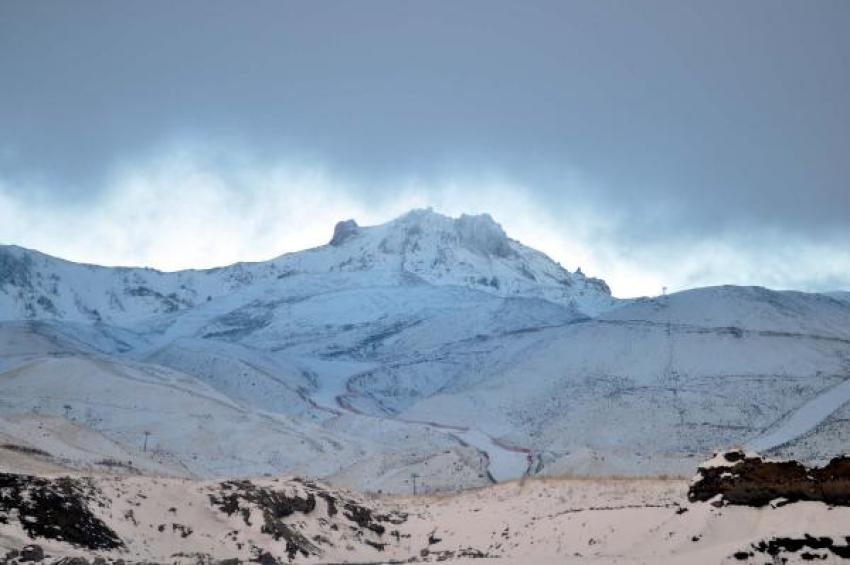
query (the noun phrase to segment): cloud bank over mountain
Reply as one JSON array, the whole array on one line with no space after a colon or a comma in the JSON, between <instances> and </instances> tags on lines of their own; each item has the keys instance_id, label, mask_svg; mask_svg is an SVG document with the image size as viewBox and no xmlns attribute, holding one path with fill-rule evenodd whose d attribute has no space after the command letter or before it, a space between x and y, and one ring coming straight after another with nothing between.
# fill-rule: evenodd
<instances>
[{"instance_id":1,"label":"cloud bank over mountain","mask_svg":"<svg viewBox=\"0 0 850 565\"><path fill-rule=\"evenodd\" d=\"M151 264L168 269L266 256L324 241L326 220L355 216L365 222L384 221L413 206L431 205L450 214L488 211L503 219L510 232L567 263L606 277L619 295L630 295L725 281L811 289L850 288L850 190L850 124L846 102L850 94L850 4L837 0L807 4L763 1L701 4L651 0L638 6L609 1L432 3L417 5L380 1L337 6L259 1L234 11L202 2L152 2L129 6L93 2L75 6L44 2L4 2L0 7L0 75L7 77L0 105L0 238L81 259Z\"/></svg>"},{"instance_id":2,"label":"cloud bank over mountain","mask_svg":"<svg viewBox=\"0 0 850 565\"><path fill-rule=\"evenodd\" d=\"M363 225L383 222L413 207L431 207L452 215L488 212L499 218L510 235L552 256L571 270L580 267L588 274L605 278L617 296L655 295L665 286L671 290L723 283L752 284L808 290L832 290L850 287L850 243L841 231L817 240L759 225L721 230L708 238L686 232L667 234L664 226L675 212L647 204L645 217L633 216L596 198L593 183L575 173L563 187L571 196L559 205L550 206L533 188L505 175L483 173L439 180L405 177L385 181L386 185L367 184L315 163L259 160L240 150L211 149L208 144L170 144L155 157L114 168L97 196L75 203L55 199L55 187L35 184L25 194L11 189L13 182L0 179L0 241L33 248L78 261L112 265L150 266L164 270L210 267L245 260L261 260L328 242L330 226L340 219L353 218ZM658 225L656 234L635 235L637 228Z\"/></svg>"}]
</instances>

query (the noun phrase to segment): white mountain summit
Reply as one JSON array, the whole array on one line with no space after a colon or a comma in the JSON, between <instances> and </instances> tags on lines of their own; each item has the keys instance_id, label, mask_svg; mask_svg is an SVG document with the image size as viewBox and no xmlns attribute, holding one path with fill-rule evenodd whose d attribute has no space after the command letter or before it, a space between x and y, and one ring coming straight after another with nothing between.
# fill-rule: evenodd
<instances>
[{"instance_id":1,"label":"white mountain summit","mask_svg":"<svg viewBox=\"0 0 850 565\"><path fill-rule=\"evenodd\" d=\"M502 296L538 297L575 306L584 313L595 313L614 304L607 286L602 280L585 277L581 272L571 273L543 254L508 238L502 228L487 214L454 219L428 210L414 210L393 221L373 227L359 227L354 220L339 222L328 245L300 252L286 254L267 262L238 264L207 270L190 270L166 273L146 268L109 268L72 263L14 246L0 246L0 319L58 319L119 324L153 315L185 311L205 302L260 284L293 276L330 275L334 273L361 273L360 285L384 284L405 274L409 281L418 278L430 284L463 286Z\"/></svg>"},{"instance_id":2,"label":"white mountain summit","mask_svg":"<svg viewBox=\"0 0 850 565\"><path fill-rule=\"evenodd\" d=\"M488 215L463 215L455 219L427 210L414 210L389 223L361 229L354 220L337 223L330 245L339 249L344 258L333 267L339 270L395 270L417 276L430 284L464 286L503 296L539 297L565 304L575 304L584 312L594 311L614 304L609 288L602 280L585 277L580 271L571 273L542 253L509 238L501 227ZM326 248L318 248L317 252L324 252Z\"/></svg>"}]
</instances>

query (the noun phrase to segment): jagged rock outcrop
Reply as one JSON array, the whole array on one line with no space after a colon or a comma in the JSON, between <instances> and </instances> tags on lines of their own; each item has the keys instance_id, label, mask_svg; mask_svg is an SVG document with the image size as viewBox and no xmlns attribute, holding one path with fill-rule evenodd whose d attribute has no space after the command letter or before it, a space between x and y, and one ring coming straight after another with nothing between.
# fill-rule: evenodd
<instances>
[{"instance_id":1,"label":"jagged rock outcrop","mask_svg":"<svg viewBox=\"0 0 850 565\"><path fill-rule=\"evenodd\" d=\"M774 563L787 563L790 555L799 554L800 559L807 561L821 561L841 559L850 559L850 537L844 536L843 543L828 536L813 536L805 533L803 537L775 537L752 544L750 550L735 552L734 557L740 561L745 561L759 554L770 556Z\"/></svg>"},{"instance_id":2,"label":"jagged rock outcrop","mask_svg":"<svg viewBox=\"0 0 850 565\"><path fill-rule=\"evenodd\" d=\"M178 544L181 550L170 562L212 565L211 552L233 555L220 565L253 562L273 564L326 558L334 562L357 548L373 556L393 548L404 551L400 541L411 536L403 532L409 516L392 507L300 478L190 482L166 478L70 477L55 478L0 473L0 534L22 530L25 536L18 547L6 545L13 539L0 536L0 565L4 564L2 549L11 548L6 559L14 559L13 563L42 562L52 565L86 565L79 555L113 558L147 553L149 546ZM33 542L43 541L49 553ZM130 565L138 562L129 558Z\"/></svg>"},{"instance_id":3,"label":"jagged rock outcrop","mask_svg":"<svg viewBox=\"0 0 850 565\"><path fill-rule=\"evenodd\" d=\"M517 255L510 245L508 237L503 229L489 214L473 215L463 214L456 220L455 224L461 243L467 247L484 255L506 258Z\"/></svg>"},{"instance_id":4,"label":"jagged rock outcrop","mask_svg":"<svg viewBox=\"0 0 850 565\"><path fill-rule=\"evenodd\" d=\"M85 481L62 477L54 479L16 474L0 473L0 526L15 519L31 538L62 540L85 549L114 549L122 547L123 543L115 532L93 513L89 505L93 502L98 502L101 495L95 488Z\"/></svg>"},{"instance_id":5,"label":"jagged rock outcrop","mask_svg":"<svg viewBox=\"0 0 850 565\"><path fill-rule=\"evenodd\" d=\"M819 501L834 505L850 506L850 457L842 456L834 458L824 467L807 467L796 461L767 461L755 454L747 454L739 449L715 456L711 461L699 467L698 476L689 489L688 498L692 501L708 501L720 496L719 500L727 504L754 506L763 506L778 500L785 502L808 501Z\"/></svg>"},{"instance_id":6,"label":"jagged rock outcrop","mask_svg":"<svg viewBox=\"0 0 850 565\"><path fill-rule=\"evenodd\" d=\"M357 222L353 219L338 222L335 226L333 235L331 241L328 243L332 246L339 246L356 235L359 229Z\"/></svg>"}]
</instances>

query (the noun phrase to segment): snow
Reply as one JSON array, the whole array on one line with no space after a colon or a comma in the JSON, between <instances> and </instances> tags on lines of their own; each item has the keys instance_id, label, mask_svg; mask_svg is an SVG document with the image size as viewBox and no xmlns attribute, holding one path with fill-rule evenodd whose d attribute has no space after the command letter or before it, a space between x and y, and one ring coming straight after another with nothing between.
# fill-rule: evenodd
<instances>
[{"instance_id":1,"label":"snow","mask_svg":"<svg viewBox=\"0 0 850 565\"><path fill-rule=\"evenodd\" d=\"M450 217L417 209L386 224L367 227L345 222L331 244L257 263L242 263L211 270L163 273L149 269L96 267L71 263L15 247L0 247L0 334L0 417L36 416L50 420L58 438L82 429L93 453L116 449L144 472L205 477L288 472L319 476L360 489L408 492L411 474L427 476L429 488L444 490L486 484L488 473L497 480L523 477L530 465L534 473L627 474L690 473L696 462L711 453L782 431L783 437L800 437L828 421L831 432L819 440L818 454L827 454L842 445L847 420L832 418L838 396L824 393L845 382L850 351L850 303L823 295L729 286L695 289L662 297L633 300L614 299L603 281L567 270L541 253L512 240L489 215ZM97 468L98 457L52 445L69 456L43 463L68 468ZM14 436L39 448L40 437L15 426ZM151 431L155 452L139 451L142 432Z\"/></svg>"},{"instance_id":2,"label":"snow","mask_svg":"<svg viewBox=\"0 0 850 565\"><path fill-rule=\"evenodd\" d=\"M117 324L138 323L153 315L171 315L195 309L214 299L225 298L235 292L246 291L253 294L257 287L271 287L296 275L326 275L330 273L358 273L371 286L402 275L432 284L462 286L501 296L537 296L595 311L615 304L605 283L578 273L570 273L544 255L508 238L490 216L464 216L454 219L426 210L415 210L389 223L371 227L349 227L349 235L335 244L286 255L261 263L240 263L218 269L165 273L149 269L108 268L72 263L13 246L0 246L0 289L13 285L21 291L20 295L0 293L0 319L42 318L90 322L101 321ZM313 286L311 294L321 290Z\"/></svg>"},{"instance_id":3,"label":"snow","mask_svg":"<svg viewBox=\"0 0 850 565\"><path fill-rule=\"evenodd\" d=\"M846 302L850 302L850 291L835 291L831 292L823 293L832 298L837 300Z\"/></svg>"},{"instance_id":4,"label":"snow","mask_svg":"<svg viewBox=\"0 0 850 565\"><path fill-rule=\"evenodd\" d=\"M747 442L747 447L755 451L766 451L789 442L805 434L823 422L844 405L850 402L850 378L835 386L828 389L797 408L793 412L763 434Z\"/></svg>"},{"instance_id":5,"label":"snow","mask_svg":"<svg viewBox=\"0 0 850 565\"><path fill-rule=\"evenodd\" d=\"M318 405L331 411L337 411L341 409L338 399L347 393L347 384L351 378L360 373L377 368L379 365L373 363L306 358L300 360L302 366L307 367L316 374L321 374L322 378L318 388L310 397L312 401Z\"/></svg>"},{"instance_id":6,"label":"snow","mask_svg":"<svg viewBox=\"0 0 850 565\"><path fill-rule=\"evenodd\" d=\"M462 440L487 454L489 462L488 469L491 476L497 481L505 481L523 476L527 471L530 463L528 453L514 449L510 449L497 443L493 438L476 429L470 429L456 434Z\"/></svg>"},{"instance_id":7,"label":"snow","mask_svg":"<svg viewBox=\"0 0 850 565\"><path fill-rule=\"evenodd\" d=\"M777 537L829 536L841 545L850 515L850 508L807 502L760 508L727 506L719 509L708 503L688 504L685 495L687 483L680 480L636 479L604 479L584 480L554 479L515 481L451 495L421 496L366 496L322 485L309 485L284 478L252 479L255 486L301 497L315 492L315 509L279 519L308 540L318 540L318 555L297 557L296 562L318 563L399 562L418 559L458 564L495 561L508 564L607 563L686 563L701 564L736 563L735 552L752 551L754 544ZM210 503L210 497L232 492L216 482L162 478L90 476L86 485L98 491L97 501L89 509L118 535L127 549L90 551L56 540L36 539L51 556L98 556L145 562L196 563L200 553L216 560L236 557L246 562L255 557L258 547L286 561L286 543L263 531L263 513L253 506L249 525L238 512L229 517ZM372 515L404 513L404 520L384 523L389 531L382 535L357 526L340 511L330 515L327 499L317 493L333 496L339 506L349 501L369 510ZM0 531L0 550L17 549L30 542L14 517ZM800 552L781 555L792 563L801 562ZM480 552L485 558L461 557L464 550ZM385 544L380 551L366 542ZM758 561L773 559L767 555L756 555Z\"/></svg>"}]
</instances>

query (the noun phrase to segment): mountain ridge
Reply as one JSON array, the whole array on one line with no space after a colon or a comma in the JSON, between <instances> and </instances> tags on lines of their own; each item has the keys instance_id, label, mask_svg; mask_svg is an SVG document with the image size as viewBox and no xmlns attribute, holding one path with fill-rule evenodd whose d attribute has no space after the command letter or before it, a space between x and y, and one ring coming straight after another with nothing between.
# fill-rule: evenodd
<instances>
[{"instance_id":1,"label":"mountain ridge","mask_svg":"<svg viewBox=\"0 0 850 565\"><path fill-rule=\"evenodd\" d=\"M166 272L146 267L108 267L69 261L17 246L0 246L0 291L8 297L0 302L0 315L8 319L61 319L68 316L79 321L120 321L132 307L124 303L136 303L138 312L133 317L170 313L195 307L204 300L210 300L256 283L298 275L347 271L398 272L417 276L431 284L454 284L501 295L532 295L563 303L580 303L579 307L594 312L616 303L604 281L586 277L579 271L571 273L543 254L510 239L489 215L465 216L455 219L427 210L414 210L390 222L368 227L342 222L349 230L343 241L336 232L329 244L300 251L287 253L266 261L235 263L227 266ZM76 285L93 287L108 298L107 303L95 296L87 298L81 289L62 289L69 276L83 279ZM10 296L10 288L18 297Z\"/></svg>"},{"instance_id":2,"label":"mountain ridge","mask_svg":"<svg viewBox=\"0 0 850 565\"><path fill-rule=\"evenodd\" d=\"M325 245L260 262L166 273L144 268L113 268L76 264L19 248L0 247L0 434L5 441L57 454L54 464L98 471L115 452L134 462L133 472L163 472L192 477L303 473L362 489L404 492L413 472L434 491L479 485L529 474L646 474L687 472L711 450L754 441L802 460L819 461L850 440L850 405L835 398L850 378L850 304L834 296L738 286L707 287L641 299L616 300L603 281L568 271L542 253L513 240L489 215L447 217L428 210L414 210L390 222L368 227L347 219L337 224Z\"/></svg>"}]
</instances>

